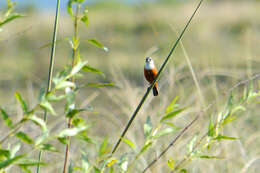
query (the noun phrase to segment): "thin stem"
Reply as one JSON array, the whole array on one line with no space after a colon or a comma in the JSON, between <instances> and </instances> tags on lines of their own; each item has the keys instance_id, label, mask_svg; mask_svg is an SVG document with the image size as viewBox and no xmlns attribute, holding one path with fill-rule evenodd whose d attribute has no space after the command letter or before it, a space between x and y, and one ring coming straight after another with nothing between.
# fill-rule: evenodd
<instances>
[{"instance_id":1,"label":"thin stem","mask_svg":"<svg viewBox=\"0 0 260 173\"><path fill-rule=\"evenodd\" d=\"M186 126L184 128L174 139L160 154L160 155L155 158L143 171L142 173L144 173L153 165L169 150L176 142L191 126L196 122L194 121L197 121L199 117L199 115L197 115L193 121L192 121Z\"/></svg>"},{"instance_id":2,"label":"thin stem","mask_svg":"<svg viewBox=\"0 0 260 173\"><path fill-rule=\"evenodd\" d=\"M203 1L204 0L200 0L200 1L192 15L189 19L180 35L174 44L168 55L164 61L164 62L160 68L156 77L153 82L144 95L136 109L132 115L124 130L118 140L112 151L112 154L116 151L118 147L121 142L122 139L125 135L139 111L146 99L151 90L155 84L155 83L159 78L161 74L165 68L173 52L177 46L184 34L191 22L196 13L201 5Z\"/></svg>"},{"instance_id":3,"label":"thin stem","mask_svg":"<svg viewBox=\"0 0 260 173\"><path fill-rule=\"evenodd\" d=\"M74 39L78 41L78 19L80 7L81 7L80 4L78 4L76 9L76 13L74 17L75 17L74 20ZM68 143L66 144L65 155L64 162L63 173L66 173L68 159L69 157L70 138L71 137L67 137L67 139ZM78 45L74 45L72 53L72 68L74 67L77 61L77 51ZM68 120L68 128L71 128L72 124L72 120L70 117ZM75 78L73 76L71 79L72 82L75 82Z\"/></svg>"},{"instance_id":4,"label":"thin stem","mask_svg":"<svg viewBox=\"0 0 260 173\"><path fill-rule=\"evenodd\" d=\"M52 43L51 54L49 68L48 80L47 84L47 88L46 93L48 93L51 89L52 77L53 73L53 69L55 57L56 43L57 38L57 34L59 18L60 1L61 0L57 0L56 12L54 25L53 38ZM40 151L39 154L38 158L38 162L42 161L41 160L42 155L42 151ZM44 111L44 121L47 122L47 111ZM37 167L37 173L41 172L40 171L40 164L38 164Z\"/></svg>"}]
</instances>

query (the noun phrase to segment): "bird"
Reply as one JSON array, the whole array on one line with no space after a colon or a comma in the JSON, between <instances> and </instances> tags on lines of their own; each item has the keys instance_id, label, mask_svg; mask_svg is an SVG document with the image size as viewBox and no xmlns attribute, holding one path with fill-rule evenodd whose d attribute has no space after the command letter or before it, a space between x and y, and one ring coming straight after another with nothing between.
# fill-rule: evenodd
<instances>
[{"instance_id":1,"label":"bird","mask_svg":"<svg viewBox=\"0 0 260 173\"><path fill-rule=\"evenodd\" d=\"M152 58L150 57L146 57L145 62L144 71L144 75L147 81L151 84L152 84L157 74L157 70L154 64L154 62ZM156 81L153 88L153 95L156 96L160 93L158 93L157 83Z\"/></svg>"}]
</instances>

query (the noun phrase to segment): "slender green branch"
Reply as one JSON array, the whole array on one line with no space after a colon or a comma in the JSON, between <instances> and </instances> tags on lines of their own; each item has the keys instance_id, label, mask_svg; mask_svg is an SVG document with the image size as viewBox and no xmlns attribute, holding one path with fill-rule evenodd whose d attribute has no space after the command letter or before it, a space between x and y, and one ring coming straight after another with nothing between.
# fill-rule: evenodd
<instances>
[{"instance_id":1,"label":"slender green branch","mask_svg":"<svg viewBox=\"0 0 260 173\"><path fill-rule=\"evenodd\" d=\"M74 20L74 39L77 40L77 44L78 44L78 22L80 7L81 7L80 4L78 4L76 9L76 13L74 17L75 17ZM67 139L68 143L66 144L65 155L64 162L63 173L66 173L68 159L69 157L70 138L71 137L67 137ZM77 59L77 53L78 45L77 45L76 46L74 45L72 52L72 68L76 65ZM71 128L72 124L72 118L69 118L68 121L68 128ZM75 78L73 76L71 79L72 82L75 82Z\"/></svg>"},{"instance_id":2,"label":"slender green branch","mask_svg":"<svg viewBox=\"0 0 260 173\"><path fill-rule=\"evenodd\" d=\"M51 89L52 77L53 73L53 69L55 57L56 43L57 38L57 34L59 18L60 1L61 0L57 0L56 13L54 27L53 37L52 44L51 53L49 69L48 80L47 84L47 88L46 93L50 91ZM38 162L40 163L42 155L42 151L40 151L39 154L38 158ZM45 111L44 114L44 120L46 123L47 119L47 111ZM38 164L37 167L37 173L41 172L40 171L40 164Z\"/></svg>"},{"instance_id":3,"label":"slender green branch","mask_svg":"<svg viewBox=\"0 0 260 173\"><path fill-rule=\"evenodd\" d=\"M192 15L186 24L183 30L178 38L174 44L168 55L165 60L158 72L158 73L155 79L144 95L136 109L130 119L120 137L117 142L112 151L112 154L116 151L118 147L121 142L121 140L125 135L132 123L139 111L146 99L151 90L155 84L155 83L159 78L161 74L165 68L173 52L177 46L184 34L191 22L196 13L201 5L203 1L204 0L200 0L200 1Z\"/></svg>"}]
</instances>

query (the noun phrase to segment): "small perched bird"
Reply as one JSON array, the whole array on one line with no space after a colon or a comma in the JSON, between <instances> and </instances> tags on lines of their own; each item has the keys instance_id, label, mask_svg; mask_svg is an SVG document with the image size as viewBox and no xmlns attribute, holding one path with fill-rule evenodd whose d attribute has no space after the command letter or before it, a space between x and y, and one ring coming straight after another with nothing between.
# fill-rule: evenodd
<instances>
[{"instance_id":1,"label":"small perched bird","mask_svg":"<svg viewBox=\"0 0 260 173\"><path fill-rule=\"evenodd\" d=\"M154 62L151 57L147 57L145 61L144 71L144 75L147 81L148 81L151 85L154 80L157 74L157 70L154 64ZM153 95L156 96L158 95L157 82L156 82L153 88Z\"/></svg>"}]
</instances>

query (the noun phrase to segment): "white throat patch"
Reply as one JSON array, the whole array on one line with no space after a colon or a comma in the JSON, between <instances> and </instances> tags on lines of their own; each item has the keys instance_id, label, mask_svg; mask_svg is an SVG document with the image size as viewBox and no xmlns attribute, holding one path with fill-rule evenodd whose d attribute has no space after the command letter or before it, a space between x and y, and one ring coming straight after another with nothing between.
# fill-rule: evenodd
<instances>
[{"instance_id":1,"label":"white throat patch","mask_svg":"<svg viewBox=\"0 0 260 173\"><path fill-rule=\"evenodd\" d=\"M150 70L154 69L155 68L154 63L153 61L149 62L146 62L145 65L145 69Z\"/></svg>"}]
</instances>

